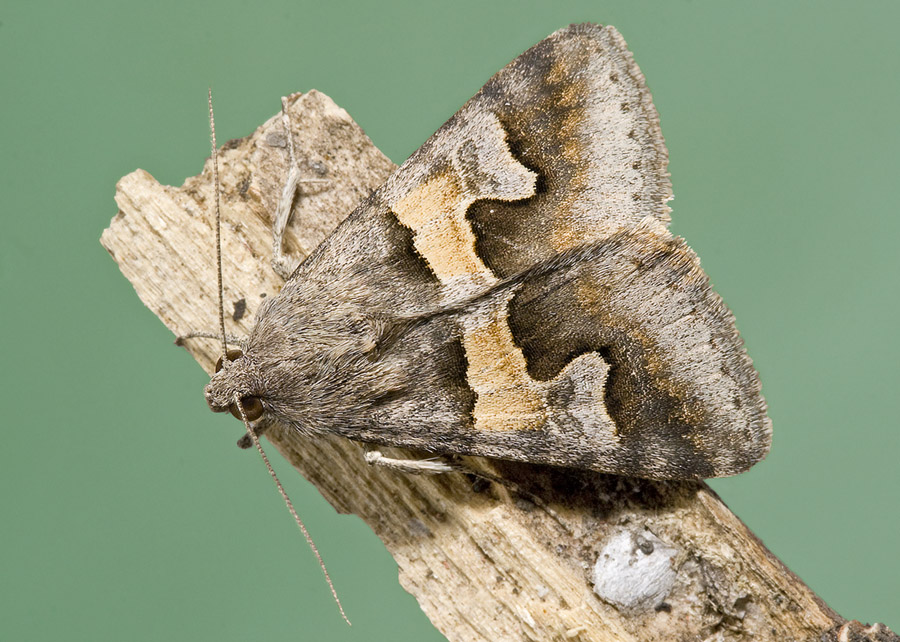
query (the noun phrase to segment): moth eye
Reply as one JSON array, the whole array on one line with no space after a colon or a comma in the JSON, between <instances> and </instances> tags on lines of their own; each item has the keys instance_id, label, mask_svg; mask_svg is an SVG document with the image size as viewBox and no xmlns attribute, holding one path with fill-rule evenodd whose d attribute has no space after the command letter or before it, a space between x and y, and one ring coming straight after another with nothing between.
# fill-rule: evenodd
<instances>
[{"instance_id":1,"label":"moth eye","mask_svg":"<svg viewBox=\"0 0 900 642\"><path fill-rule=\"evenodd\" d=\"M246 416L249 421L253 421L260 418L263 413L263 406L259 398L255 396L248 396L241 399L241 406L242 404ZM241 414L236 404L232 404L228 407L232 415L239 420L242 420Z\"/></svg>"},{"instance_id":2,"label":"moth eye","mask_svg":"<svg viewBox=\"0 0 900 642\"><path fill-rule=\"evenodd\" d=\"M227 351L226 356L229 361L234 361L242 356L242 351L238 349L232 349ZM215 372L219 372L223 366L223 358L220 356L217 360L215 367Z\"/></svg>"}]
</instances>

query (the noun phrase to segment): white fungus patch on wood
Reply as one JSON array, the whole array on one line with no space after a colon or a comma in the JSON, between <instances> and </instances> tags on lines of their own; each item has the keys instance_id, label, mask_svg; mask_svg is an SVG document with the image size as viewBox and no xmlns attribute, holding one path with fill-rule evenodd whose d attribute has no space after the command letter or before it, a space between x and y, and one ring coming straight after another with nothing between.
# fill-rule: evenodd
<instances>
[{"instance_id":1,"label":"white fungus patch on wood","mask_svg":"<svg viewBox=\"0 0 900 642\"><path fill-rule=\"evenodd\" d=\"M675 583L677 573L672 562L679 551L662 541L647 529L637 530L624 529L612 532L603 547L593 568L592 580L594 585L594 591L601 599L622 609L633 610L653 609L663 601Z\"/></svg>"}]
</instances>

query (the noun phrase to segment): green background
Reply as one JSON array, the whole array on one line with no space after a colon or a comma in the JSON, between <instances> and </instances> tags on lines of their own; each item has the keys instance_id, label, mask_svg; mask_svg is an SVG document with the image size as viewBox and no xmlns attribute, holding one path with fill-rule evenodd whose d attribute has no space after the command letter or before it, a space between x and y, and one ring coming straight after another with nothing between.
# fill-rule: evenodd
<instances>
[{"instance_id":1,"label":"green background","mask_svg":"<svg viewBox=\"0 0 900 642\"><path fill-rule=\"evenodd\" d=\"M900 628L900 477L898 296L897 199L900 162L898 2L469 2L154 2L6 2L0 8L0 272L3 445L0 455L0 638L7 640L442 640L398 583L394 562L362 522L336 513L280 459L274 462L320 547L354 626L343 625L311 556L255 455L234 448L240 424L208 412L201 393L206 377L135 295L97 239L115 212L115 180L140 166L170 185L198 172L207 154L206 86L216 91L219 140L242 136L278 110L280 95L316 87L349 111L386 155L399 163L508 60L562 25L587 20L617 25L649 80L671 154L674 231L687 239L732 310L763 380L776 432L771 456L744 476L712 482L727 503L791 569L844 616Z\"/></svg>"}]
</instances>

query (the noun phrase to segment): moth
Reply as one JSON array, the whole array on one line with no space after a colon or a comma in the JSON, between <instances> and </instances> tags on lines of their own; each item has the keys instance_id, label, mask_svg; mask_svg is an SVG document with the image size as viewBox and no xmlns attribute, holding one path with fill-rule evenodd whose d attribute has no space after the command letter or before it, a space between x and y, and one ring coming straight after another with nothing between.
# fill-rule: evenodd
<instances>
[{"instance_id":1,"label":"moth","mask_svg":"<svg viewBox=\"0 0 900 642\"><path fill-rule=\"evenodd\" d=\"M664 140L645 79L616 29L583 23L557 31L505 66L294 270L278 295L265 300L240 351L228 351L204 392L211 410L243 416L260 431L275 420L306 435L329 433L370 444L402 447L437 455L474 455L656 479L706 478L741 473L763 458L770 447L771 429L758 378L735 327L733 316L713 290L692 249L668 231L671 191Z\"/></svg>"}]
</instances>

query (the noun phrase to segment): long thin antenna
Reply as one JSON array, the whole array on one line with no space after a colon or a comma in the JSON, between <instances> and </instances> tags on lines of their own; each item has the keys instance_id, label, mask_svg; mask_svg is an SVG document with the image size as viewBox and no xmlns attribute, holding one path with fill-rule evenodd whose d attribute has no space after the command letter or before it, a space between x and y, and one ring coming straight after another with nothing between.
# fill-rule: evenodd
<instances>
[{"instance_id":1,"label":"long thin antenna","mask_svg":"<svg viewBox=\"0 0 900 642\"><path fill-rule=\"evenodd\" d=\"M335 602L343 619L350 625L352 624L346 615L320 553L283 487L262 447L257 435L252 429L239 395L235 394L234 401L249 435L261 456L265 465L288 509L301 531L319 564ZM228 361L228 337L225 330L224 313L224 296L221 239L220 185L219 181L217 148L211 87L208 91L209 120L210 124L215 198L217 270L220 330L221 334L223 362ZM204 333L197 333L193 336L203 336Z\"/></svg>"},{"instance_id":2,"label":"long thin antenna","mask_svg":"<svg viewBox=\"0 0 900 642\"><path fill-rule=\"evenodd\" d=\"M222 350L223 360L227 360L228 349L224 318L224 294L222 260L221 237L220 186L219 182L217 148L211 87L208 90L208 101L213 167L215 198L216 226L217 277L220 328L222 340Z\"/></svg>"},{"instance_id":3,"label":"long thin antenna","mask_svg":"<svg viewBox=\"0 0 900 642\"><path fill-rule=\"evenodd\" d=\"M309 546L317 559L333 597L342 617L348 625L352 625L343 608L323 560L314 542L283 487L261 445L259 438L251 427L242 404L239 393L234 395L234 404L238 409L248 433L261 456L270 475L274 481L290 513L299 527Z\"/></svg>"}]
</instances>

